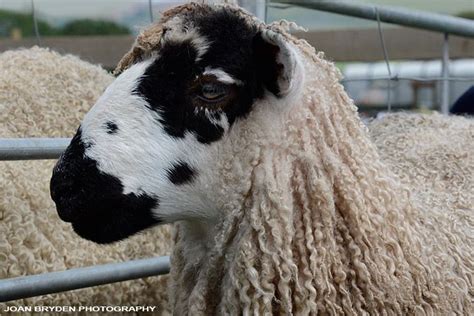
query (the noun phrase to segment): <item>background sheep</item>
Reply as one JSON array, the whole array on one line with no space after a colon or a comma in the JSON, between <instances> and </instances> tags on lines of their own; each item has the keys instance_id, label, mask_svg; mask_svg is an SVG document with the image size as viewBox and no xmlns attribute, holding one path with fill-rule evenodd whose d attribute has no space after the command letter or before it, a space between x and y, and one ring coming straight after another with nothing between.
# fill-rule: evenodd
<instances>
[{"instance_id":1,"label":"background sheep","mask_svg":"<svg viewBox=\"0 0 474 316\"><path fill-rule=\"evenodd\" d=\"M120 65L121 74L85 119L64 157L58 163L52 179L58 210L83 237L105 243L112 232L123 239L119 225L100 218L97 222L108 226L106 231L98 224L92 232L81 226L84 218L96 216L93 204L84 209L85 215L71 212L68 193L61 193L60 178L75 181L78 193L85 189L73 168L82 164L93 165L92 175L101 171L126 188L126 193L112 193L125 201L141 196L156 200L156 204L143 207L140 211L160 222L178 221L172 260L172 306L176 314L306 314L311 313L346 314L469 314L473 312L473 226L472 209L464 208L472 192L460 192L459 204L445 203L420 196L410 186L403 184L382 160L357 114L357 110L339 83L339 72L307 43L293 38L279 25L264 26L240 10L230 7L213 7L190 4L166 12L161 22L144 32ZM194 106L189 90L180 90L191 72L197 79L213 74L209 80L247 88L244 96L254 96L260 87L252 79L265 86L267 92L253 100L252 107L228 112L237 103L219 104L220 112L204 105L191 113L186 112L188 106ZM193 125L180 126L195 133L179 133L175 117L190 117L206 126L210 123L207 135ZM109 138L106 126L110 116L119 121L122 133L119 138ZM202 82L196 82L199 100L212 99L214 91ZM170 157L180 158L180 171L186 175L186 186L171 177L177 169ZM165 86L174 82L174 90L161 90L156 98L146 87ZM232 113L250 110L233 122ZM215 34L221 23L229 35ZM224 53L232 54L234 64L226 62ZM262 46L266 47L261 56L251 55ZM137 156L133 146L148 149ZM240 43L240 50L231 50L234 41ZM73 156L80 147L85 154ZM215 59L205 59L209 50ZM258 63L250 63L249 58L256 58ZM131 113L125 121L122 113ZM171 116L177 108L183 111ZM434 207L444 211L428 211ZM248 62L255 68L244 67ZM118 101L114 93L121 93ZM190 98L179 99L183 94Z\"/></svg>"},{"instance_id":2,"label":"background sheep","mask_svg":"<svg viewBox=\"0 0 474 316\"><path fill-rule=\"evenodd\" d=\"M437 213L437 216L460 217L457 221L463 222L462 216L466 215L462 210L468 210L467 216L473 212L474 198L474 122L472 118L455 116L446 116L439 114L419 114L395 113L372 121L368 125L371 137L378 149L381 157L398 176L403 184L411 188L414 200L420 209L430 213Z\"/></svg>"},{"instance_id":3,"label":"background sheep","mask_svg":"<svg viewBox=\"0 0 474 316\"><path fill-rule=\"evenodd\" d=\"M131 239L108 246L98 246L80 239L67 225L58 218L51 200L48 185L54 160L42 161L22 161L0 162L0 279L63 270L70 268L170 254L170 238L167 226L151 230ZM102 69L71 56L63 56L42 48L27 49L0 53L0 137L70 137L82 118L113 78ZM149 278L8 302L9 305L116 305L125 304L156 305L160 313L168 310L166 291L166 277Z\"/></svg>"}]
</instances>

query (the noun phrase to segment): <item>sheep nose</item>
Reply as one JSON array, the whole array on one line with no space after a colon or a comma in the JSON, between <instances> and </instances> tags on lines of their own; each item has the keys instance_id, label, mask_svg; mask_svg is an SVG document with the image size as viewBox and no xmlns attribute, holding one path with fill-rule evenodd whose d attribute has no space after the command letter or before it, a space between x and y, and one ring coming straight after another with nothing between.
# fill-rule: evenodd
<instances>
[{"instance_id":1,"label":"sheep nose","mask_svg":"<svg viewBox=\"0 0 474 316\"><path fill-rule=\"evenodd\" d=\"M79 219L78 213L79 213L75 206L76 206L75 202L73 200L75 199L60 199L56 204L58 216L60 217L60 219L66 222L73 222Z\"/></svg>"},{"instance_id":2,"label":"sheep nose","mask_svg":"<svg viewBox=\"0 0 474 316\"><path fill-rule=\"evenodd\" d=\"M67 169L55 167L50 184L50 192L52 200L55 202L58 214L62 221L71 222L79 218L79 211L82 207L84 199L76 193L74 181L72 177L66 176Z\"/></svg>"}]
</instances>

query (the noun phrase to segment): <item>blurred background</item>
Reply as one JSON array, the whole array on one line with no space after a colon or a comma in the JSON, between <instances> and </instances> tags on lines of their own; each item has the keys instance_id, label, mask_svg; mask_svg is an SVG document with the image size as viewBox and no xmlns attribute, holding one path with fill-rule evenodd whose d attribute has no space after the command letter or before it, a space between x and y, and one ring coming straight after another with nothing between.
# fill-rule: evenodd
<instances>
[{"instance_id":1,"label":"blurred background","mask_svg":"<svg viewBox=\"0 0 474 316\"><path fill-rule=\"evenodd\" d=\"M295 22L309 31L297 35L305 38L318 50L325 51L327 59L334 60L344 75L343 85L365 115L372 116L387 109L388 102L394 111L398 109L424 111L439 110L442 103L441 86L443 34L384 23L381 24L392 75L409 79L389 81L384 78L389 75L380 40L380 32L377 22L363 19L260 0L240 0L239 3L267 22L283 19ZM49 47L62 53L72 53L87 61L98 64L109 70L113 69L120 58L130 47L137 33L151 22L160 19L160 12L186 1L132 0L0 0L0 52L13 48L37 45ZM474 85L474 39L454 36L449 36L449 103L453 104L464 92ZM474 0L360 0L351 2L358 3L395 6L461 17L467 19L474 19Z\"/></svg>"}]
</instances>

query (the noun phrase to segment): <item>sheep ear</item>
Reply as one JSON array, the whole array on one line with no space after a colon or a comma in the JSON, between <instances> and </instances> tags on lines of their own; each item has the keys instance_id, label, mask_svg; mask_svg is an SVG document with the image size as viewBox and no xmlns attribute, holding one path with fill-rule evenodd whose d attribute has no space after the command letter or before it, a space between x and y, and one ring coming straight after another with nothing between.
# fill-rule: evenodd
<instances>
[{"instance_id":1,"label":"sheep ear","mask_svg":"<svg viewBox=\"0 0 474 316\"><path fill-rule=\"evenodd\" d=\"M303 72L300 59L296 51L281 34L271 30L266 29L258 33L253 40L253 47L255 62L257 69L257 76L263 83L266 89L278 97L285 97L294 92L301 85Z\"/></svg>"}]
</instances>

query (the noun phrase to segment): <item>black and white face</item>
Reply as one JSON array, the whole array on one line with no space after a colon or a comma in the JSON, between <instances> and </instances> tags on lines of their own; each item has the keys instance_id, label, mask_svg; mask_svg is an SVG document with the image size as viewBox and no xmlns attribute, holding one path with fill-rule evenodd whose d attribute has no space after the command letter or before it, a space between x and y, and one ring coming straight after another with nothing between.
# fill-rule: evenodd
<instances>
[{"instance_id":1,"label":"black and white face","mask_svg":"<svg viewBox=\"0 0 474 316\"><path fill-rule=\"evenodd\" d=\"M65 221L71 222L75 231L84 238L100 243L117 241L153 225L181 220L211 217L218 211L206 192L216 189L210 186L210 175L219 157L217 144L225 138L235 122L245 119L260 100L270 96L276 99L284 97L291 84L297 63L295 50L283 42L281 35L271 32L261 32L233 12L219 6L210 11L175 16L164 24L160 45L149 57L134 64L117 77L86 116L69 146L57 163L51 181L51 195L56 204L59 216Z\"/></svg>"}]
</instances>

